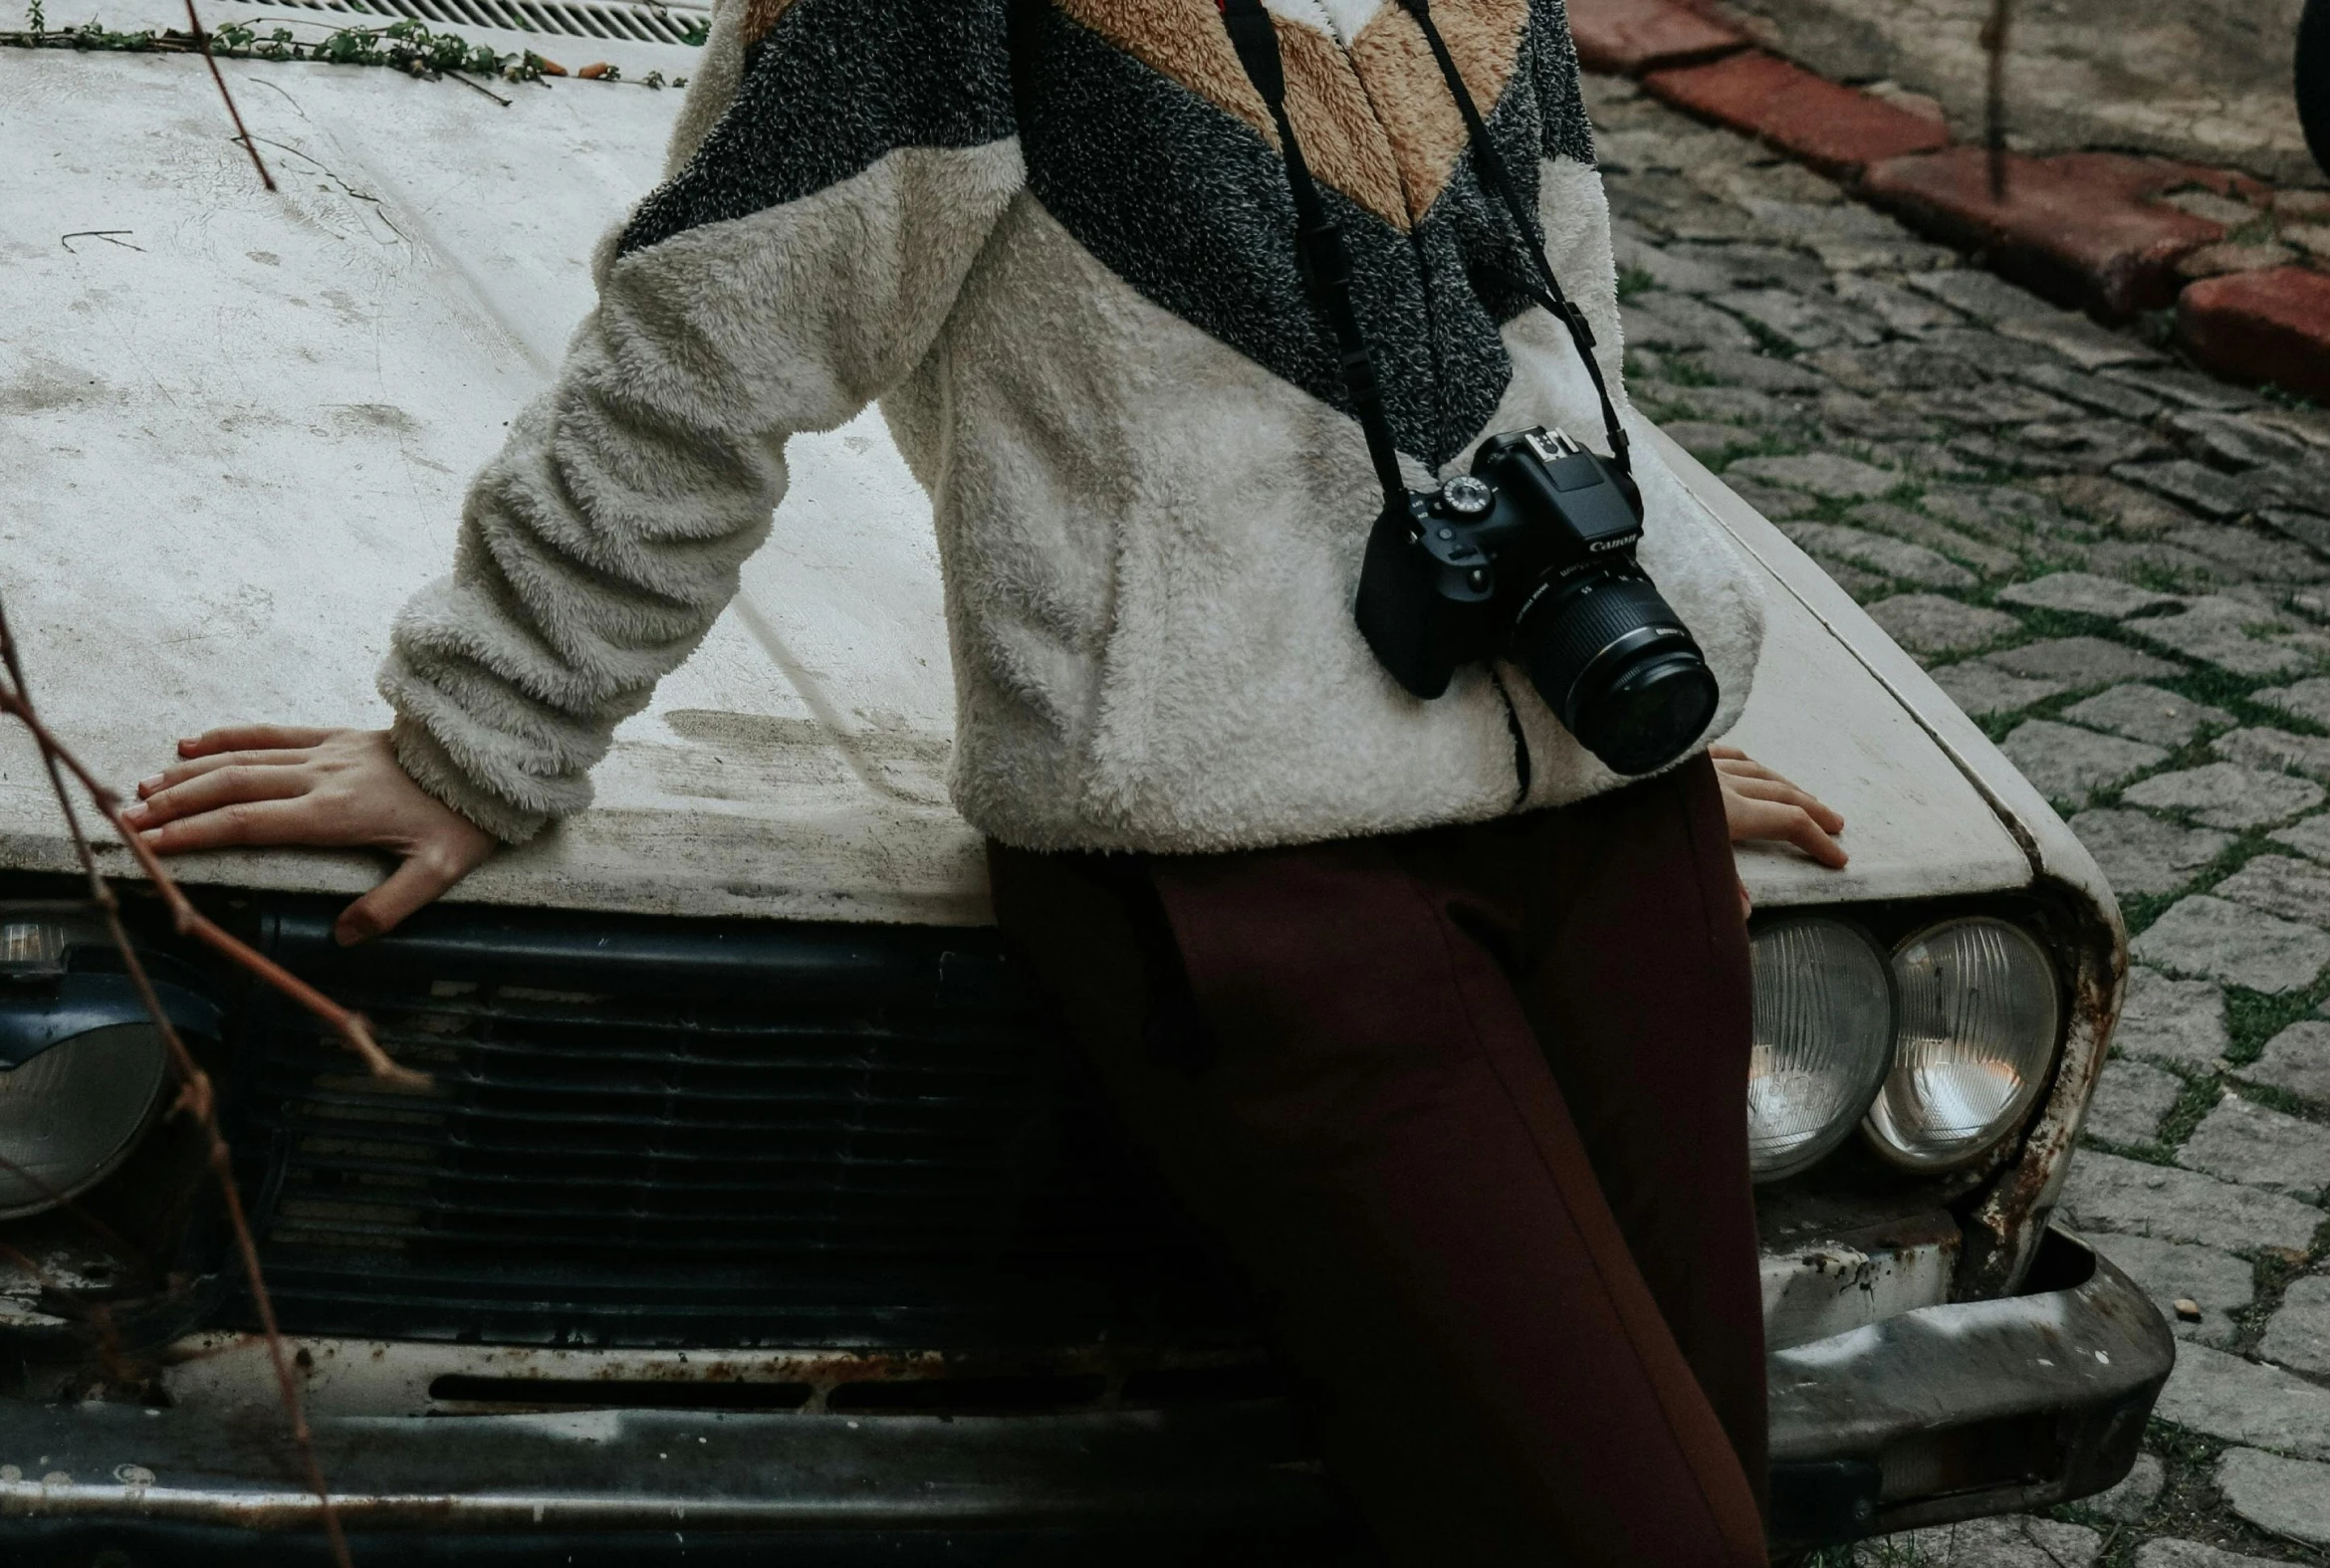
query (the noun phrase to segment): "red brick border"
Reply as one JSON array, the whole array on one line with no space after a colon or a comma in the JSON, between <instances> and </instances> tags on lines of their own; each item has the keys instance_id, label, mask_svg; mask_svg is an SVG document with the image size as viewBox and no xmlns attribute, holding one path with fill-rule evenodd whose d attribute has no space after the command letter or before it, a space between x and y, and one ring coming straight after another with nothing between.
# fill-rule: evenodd
<instances>
[{"instance_id":1,"label":"red brick border","mask_svg":"<svg viewBox=\"0 0 2330 1568\"><path fill-rule=\"evenodd\" d=\"M2295 266L2210 278L2187 287L2178 305L2178 334L2195 359L2229 378L2257 384L2269 383L2313 398L2330 400L2330 276Z\"/></svg>"},{"instance_id":2,"label":"red brick border","mask_svg":"<svg viewBox=\"0 0 2330 1568\"><path fill-rule=\"evenodd\" d=\"M1654 71L1642 78L1645 90L1689 112L1749 132L1765 142L1828 173L1850 177L1871 163L1941 148L1950 142L1947 128L1936 121L1819 77L1761 51L1748 51L1704 65Z\"/></svg>"},{"instance_id":3,"label":"red brick border","mask_svg":"<svg viewBox=\"0 0 2330 1568\"><path fill-rule=\"evenodd\" d=\"M1666 67L1699 63L1746 48L1748 40L1735 29L1667 0L1571 0L1566 13L1582 64L1589 70L1628 76Z\"/></svg>"},{"instance_id":4,"label":"red brick border","mask_svg":"<svg viewBox=\"0 0 2330 1568\"><path fill-rule=\"evenodd\" d=\"M1995 269L2057 302L2122 318L2175 303L2182 283L2175 267L2180 258L2224 236L2223 226L2149 199L2208 172L2170 161L2104 153L2077 153L2047 158L2009 157L2006 202L1991 202L1986 152L1962 145L1931 154L1888 161L1869 168L1860 186L1866 197L1938 237L1982 254Z\"/></svg>"}]
</instances>

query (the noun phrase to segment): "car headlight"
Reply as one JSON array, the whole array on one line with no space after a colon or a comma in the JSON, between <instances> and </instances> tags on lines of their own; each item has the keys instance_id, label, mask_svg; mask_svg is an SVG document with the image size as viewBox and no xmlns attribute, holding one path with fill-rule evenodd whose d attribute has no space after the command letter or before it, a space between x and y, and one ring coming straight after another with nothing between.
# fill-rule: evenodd
<instances>
[{"instance_id":1,"label":"car headlight","mask_svg":"<svg viewBox=\"0 0 2330 1568\"><path fill-rule=\"evenodd\" d=\"M1857 927L1826 917L1798 917L1765 926L1752 938L1753 1035L1748 1084L1748 1141L1752 1176L1760 1182L1778 1179L1808 1167L1840 1144L1867 1110L1889 1065L1895 1031L1894 1004L1884 954Z\"/></svg>"},{"instance_id":2,"label":"car headlight","mask_svg":"<svg viewBox=\"0 0 2330 1568\"><path fill-rule=\"evenodd\" d=\"M1979 917L1948 921L1915 933L1898 946L1891 965L1901 1012L1893 1063L1864 1123L1871 1144L1889 1163L1928 1173L1972 1162L2023 1119L2036 1099L2052 1061L2059 1033L2060 1006L2056 975L2045 953L2025 931L2001 919Z\"/></svg>"},{"instance_id":3,"label":"car headlight","mask_svg":"<svg viewBox=\"0 0 2330 1568\"><path fill-rule=\"evenodd\" d=\"M128 1156L159 1105L168 1075L166 1047L124 974L75 969L69 955L90 936L62 919L0 917L0 1220L47 1210L100 1182ZM155 982L171 1020L185 1028L215 1033L217 1009L180 986Z\"/></svg>"}]
</instances>

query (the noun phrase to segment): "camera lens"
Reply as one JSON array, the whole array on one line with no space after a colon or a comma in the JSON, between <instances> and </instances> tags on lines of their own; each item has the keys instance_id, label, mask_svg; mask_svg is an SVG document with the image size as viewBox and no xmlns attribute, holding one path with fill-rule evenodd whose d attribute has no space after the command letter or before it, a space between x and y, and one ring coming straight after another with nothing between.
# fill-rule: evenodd
<instances>
[{"instance_id":1,"label":"camera lens","mask_svg":"<svg viewBox=\"0 0 2330 1568\"><path fill-rule=\"evenodd\" d=\"M1715 715L1720 690L1703 654L1677 614L1647 578L1634 572L1592 571L1538 594L1516 619L1513 651L1545 701L1575 738L1614 772L1628 777L1650 773L1676 760L1699 738Z\"/></svg>"}]
</instances>

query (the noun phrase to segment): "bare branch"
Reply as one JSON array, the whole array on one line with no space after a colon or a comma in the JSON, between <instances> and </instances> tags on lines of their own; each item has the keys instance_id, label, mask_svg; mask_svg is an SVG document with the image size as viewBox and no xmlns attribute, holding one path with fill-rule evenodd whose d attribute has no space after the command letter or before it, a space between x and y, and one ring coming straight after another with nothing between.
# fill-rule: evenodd
<instances>
[{"instance_id":1,"label":"bare branch","mask_svg":"<svg viewBox=\"0 0 2330 1568\"><path fill-rule=\"evenodd\" d=\"M209 35L200 22L193 0L185 0L191 33L203 56L236 129L237 136L245 146L266 190L274 192L278 187L244 123L210 47Z\"/></svg>"},{"instance_id":2,"label":"bare branch","mask_svg":"<svg viewBox=\"0 0 2330 1568\"><path fill-rule=\"evenodd\" d=\"M338 1568L353 1568L346 1537L307 1423L299 1380L280 1330L232 1167L232 1154L219 1125L211 1080L185 1045L160 1001L120 919L118 899L102 874L63 776L69 771L128 845L171 908L179 931L195 935L335 1024L365 1058L386 1068L385 1076L420 1080L420 1075L395 1066L377 1047L360 1017L337 1006L200 915L121 816L116 795L51 734L34 711L19 654L0 603L0 665L7 677L0 689L0 712L14 717L34 735L94 899L105 917L112 940L181 1078L183 1107L198 1118L207 1142L207 1160L220 1191L246 1281L262 1323L294 1445L318 1501L325 1534ZM110 1310L101 1304L100 1331L110 1341L114 1334Z\"/></svg>"}]
</instances>

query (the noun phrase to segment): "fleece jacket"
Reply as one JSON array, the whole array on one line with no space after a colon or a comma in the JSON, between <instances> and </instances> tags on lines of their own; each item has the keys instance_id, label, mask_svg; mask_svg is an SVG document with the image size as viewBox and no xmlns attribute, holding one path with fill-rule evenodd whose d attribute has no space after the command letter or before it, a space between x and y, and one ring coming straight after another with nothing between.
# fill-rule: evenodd
<instances>
[{"instance_id":1,"label":"fleece jacket","mask_svg":"<svg viewBox=\"0 0 2330 1568\"><path fill-rule=\"evenodd\" d=\"M454 568L402 609L380 679L399 761L431 792L511 842L589 802L588 769L724 609L787 489L787 437L836 427L875 400L934 508L957 692L951 791L972 825L1018 847L1208 852L1418 828L1580 799L1622 782L1574 741L1512 666L1475 664L1438 700L1413 698L1374 659L1352 620L1355 586L1380 495L1338 371L1333 335L1297 270L1294 212L1272 118L1239 65L1214 0L723 0L670 148L666 177L598 251L596 299L552 389L526 409L469 492ZM1599 446L1601 414L1570 336L1512 284L1528 273L1506 214L1476 177L1461 116L1412 17L1394 0L1269 0L1286 64L1290 122L1346 238L1397 443L1415 484L1458 471L1484 435L1546 424ZM1437 0L1432 12L1537 222L1554 270L1592 323L1603 372L1624 407L1610 231L1562 0ZM1724 733L1746 703L1763 622L1748 561L1644 440L1633 454L1647 515L1641 560L1702 643L1724 694L1707 739Z\"/></svg>"}]
</instances>

